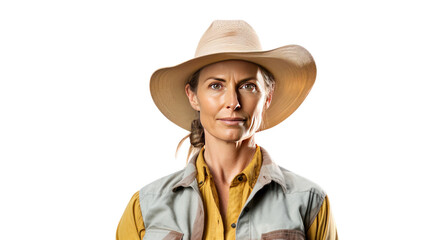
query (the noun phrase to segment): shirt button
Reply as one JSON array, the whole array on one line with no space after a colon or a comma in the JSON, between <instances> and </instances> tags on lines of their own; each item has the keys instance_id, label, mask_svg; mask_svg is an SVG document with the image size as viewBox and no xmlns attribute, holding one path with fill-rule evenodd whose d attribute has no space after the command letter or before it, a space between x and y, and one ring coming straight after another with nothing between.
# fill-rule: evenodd
<instances>
[{"instance_id":1,"label":"shirt button","mask_svg":"<svg viewBox=\"0 0 429 240\"><path fill-rule=\"evenodd\" d=\"M243 179L242 175L241 177L240 175L238 178L239 181L242 181Z\"/></svg>"},{"instance_id":2,"label":"shirt button","mask_svg":"<svg viewBox=\"0 0 429 240\"><path fill-rule=\"evenodd\" d=\"M231 226L232 228L236 228L236 224L234 223L232 223Z\"/></svg>"}]
</instances>

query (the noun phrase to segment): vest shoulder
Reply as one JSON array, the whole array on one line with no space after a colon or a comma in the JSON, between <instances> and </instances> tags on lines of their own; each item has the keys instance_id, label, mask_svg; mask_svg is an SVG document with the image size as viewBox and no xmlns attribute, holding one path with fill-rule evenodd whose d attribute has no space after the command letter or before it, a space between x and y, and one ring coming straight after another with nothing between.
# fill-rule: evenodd
<instances>
[{"instance_id":1,"label":"vest shoulder","mask_svg":"<svg viewBox=\"0 0 429 240\"><path fill-rule=\"evenodd\" d=\"M320 198L325 198L326 194L324 190L317 184L310 180L301 176L278 165L272 159L268 153L265 149L261 147L262 156L268 167L272 172L273 174L277 176L278 181L281 181L285 188L287 194L303 193L309 193L309 194L318 196Z\"/></svg>"},{"instance_id":2,"label":"vest shoulder","mask_svg":"<svg viewBox=\"0 0 429 240\"><path fill-rule=\"evenodd\" d=\"M291 194L295 193L304 192L311 192L317 195L321 198L325 198L326 194L326 193L321 186L310 180L284 168L279 166L284 178L286 187L287 188L287 192Z\"/></svg>"},{"instance_id":3,"label":"vest shoulder","mask_svg":"<svg viewBox=\"0 0 429 240\"><path fill-rule=\"evenodd\" d=\"M171 193L174 185L178 183L183 177L185 169L183 169L176 172L170 174L166 176L160 178L146 185L140 190L140 194L154 194Z\"/></svg>"}]
</instances>

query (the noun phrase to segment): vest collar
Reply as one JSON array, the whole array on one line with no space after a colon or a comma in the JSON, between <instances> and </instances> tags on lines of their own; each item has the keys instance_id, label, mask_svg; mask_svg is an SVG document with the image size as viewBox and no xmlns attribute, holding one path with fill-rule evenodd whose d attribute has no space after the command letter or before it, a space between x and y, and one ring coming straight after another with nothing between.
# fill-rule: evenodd
<instances>
[{"instance_id":1,"label":"vest collar","mask_svg":"<svg viewBox=\"0 0 429 240\"><path fill-rule=\"evenodd\" d=\"M258 182L263 186L267 185L273 181L281 186L285 194L287 190L287 188L285 182L284 176L279 166L274 162L272 160L268 153L265 149L261 147L261 151L263 160L261 168L257 182Z\"/></svg>"},{"instance_id":2,"label":"vest collar","mask_svg":"<svg viewBox=\"0 0 429 240\"><path fill-rule=\"evenodd\" d=\"M198 156L198 153L194 155L188 163L183 171L182 179L172 187L172 191L175 192L181 188L190 187L193 182L195 182L196 185L196 176L197 172L196 165L196 160Z\"/></svg>"}]
</instances>

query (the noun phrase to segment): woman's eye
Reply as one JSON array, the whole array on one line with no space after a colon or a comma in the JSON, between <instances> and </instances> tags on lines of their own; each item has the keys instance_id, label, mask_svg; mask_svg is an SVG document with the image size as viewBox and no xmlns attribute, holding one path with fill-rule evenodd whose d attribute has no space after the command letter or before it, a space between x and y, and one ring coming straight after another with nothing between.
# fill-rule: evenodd
<instances>
[{"instance_id":1,"label":"woman's eye","mask_svg":"<svg viewBox=\"0 0 429 240\"><path fill-rule=\"evenodd\" d=\"M256 90L256 85L251 83L245 83L247 84L243 84L240 88L245 89L243 90L254 91Z\"/></svg>"},{"instance_id":2,"label":"woman's eye","mask_svg":"<svg viewBox=\"0 0 429 240\"><path fill-rule=\"evenodd\" d=\"M221 84L217 83L213 83L209 85L210 88L214 90L218 90L222 87Z\"/></svg>"}]
</instances>

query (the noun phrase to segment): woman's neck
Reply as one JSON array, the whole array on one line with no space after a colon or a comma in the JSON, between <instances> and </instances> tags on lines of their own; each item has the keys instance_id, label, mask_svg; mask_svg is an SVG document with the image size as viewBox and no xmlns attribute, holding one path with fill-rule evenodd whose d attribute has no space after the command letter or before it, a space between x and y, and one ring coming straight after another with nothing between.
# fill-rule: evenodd
<instances>
[{"instance_id":1,"label":"woman's neck","mask_svg":"<svg viewBox=\"0 0 429 240\"><path fill-rule=\"evenodd\" d=\"M226 185L230 184L234 177L238 174L249 164L252 159L256 149L256 145L254 141L254 136L248 139L238 142L227 142L206 134L205 137L205 144L204 159L209 168L211 173L217 182L220 182Z\"/></svg>"}]
</instances>

